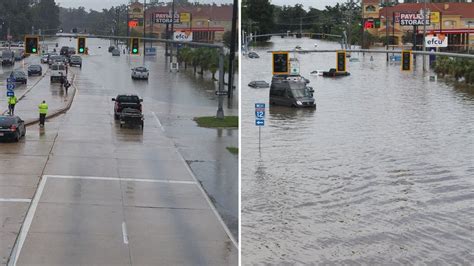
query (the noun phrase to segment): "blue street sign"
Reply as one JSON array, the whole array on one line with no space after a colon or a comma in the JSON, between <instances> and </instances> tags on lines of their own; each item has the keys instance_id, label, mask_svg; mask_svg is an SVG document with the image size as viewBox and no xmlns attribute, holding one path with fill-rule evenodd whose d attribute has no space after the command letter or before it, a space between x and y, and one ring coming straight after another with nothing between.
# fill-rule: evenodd
<instances>
[{"instance_id":1,"label":"blue street sign","mask_svg":"<svg viewBox=\"0 0 474 266\"><path fill-rule=\"evenodd\" d=\"M15 88L15 84L13 83L7 83L7 90L11 90L10 91L14 89Z\"/></svg>"},{"instance_id":2,"label":"blue street sign","mask_svg":"<svg viewBox=\"0 0 474 266\"><path fill-rule=\"evenodd\" d=\"M15 81L15 79L13 78L7 78L7 82L10 83L14 83Z\"/></svg>"},{"instance_id":3,"label":"blue street sign","mask_svg":"<svg viewBox=\"0 0 474 266\"><path fill-rule=\"evenodd\" d=\"M265 103L255 103L255 108L265 108Z\"/></svg>"},{"instance_id":4,"label":"blue street sign","mask_svg":"<svg viewBox=\"0 0 474 266\"><path fill-rule=\"evenodd\" d=\"M7 91L7 97L13 97L14 96L14 92L12 91Z\"/></svg>"},{"instance_id":5,"label":"blue street sign","mask_svg":"<svg viewBox=\"0 0 474 266\"><path fill-rule=\"evenodd\" d=\"M265 116L265 112L263 111L258 111L256 110L255 114L257 119L263 119Z\"/></svg>"},{"instance_id":6,"label":"blue street sign","mask_svg":"<svg viewBox=\"0 0 474 266\"><path fill-rule=\"evenodd\" d=\"M256 119L255 122L256 126L264 126L264 120L262 119Z\"/></svg>"}]
</instances>

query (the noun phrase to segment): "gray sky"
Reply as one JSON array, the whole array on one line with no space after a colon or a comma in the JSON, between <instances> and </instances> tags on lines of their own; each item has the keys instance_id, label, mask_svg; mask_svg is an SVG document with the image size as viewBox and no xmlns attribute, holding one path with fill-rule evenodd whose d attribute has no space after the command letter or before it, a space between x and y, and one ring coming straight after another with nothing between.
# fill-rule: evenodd
<instances>
[{"instance_id":1,"label":"gray sky","mask_svg":"<svg viewBox=\"0 0 474 266\"><path fill-rule=\"evenodd\" d=\"M130 2L127 0L56 0L56 3L58 3L63 7L75 7L84 6L87 10L91 9L100 10L114 6ZM276 5L289 5L293 6L298 3L302 3L306 10L310 6L320 9L324 9L326 5L334 6L337 2L344 2L344 0L271 0L272 3ZM191 2L196 1L202 3L212 3L214 2L218 4L223 3L232 3L232 0L191 0Z\"/></svg>"}]
</instances>

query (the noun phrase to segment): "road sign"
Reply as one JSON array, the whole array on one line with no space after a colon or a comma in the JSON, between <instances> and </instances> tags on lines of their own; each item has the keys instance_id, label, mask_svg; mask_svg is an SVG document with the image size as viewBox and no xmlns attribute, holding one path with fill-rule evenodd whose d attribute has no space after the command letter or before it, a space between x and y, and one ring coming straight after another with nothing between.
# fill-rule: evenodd
<instances>
[{"instance_id":1,"label":"road sign","mask_svg":"<svg viewBox=\"0 0 474 266\"><path fill-rule=\"evenodd\" d=\"M215 94L218 96L223 96L227 95L227 91L215 91Z\"/></svg>"},{"instance_id":2,"label":"road sign","mask_svg":"<svg viewBox=\"0 0 474 266\"><path fill-rule=\"evenodd\" d=\"M14 92L12 91L7 91L7 97L13 97L14 96Z\"/></svg>"},{"instance_id":3,"label":"road sign","mask_svg":"<svg viewBox=\"0 0 474 266\"><path fill-rule=\"evenodd\" d=\"M255 106L255 115L257 120L263 120L265 116L265 104L263 103L256 103Z\"/></svg>"},{"instance_id":4,"label":"road sign","mask_svg":"<svg viewBox=\"0 0 474 266\"><path fill-rule=\"evenodd\" d=\"M425 46L430 48L432 47L437 48L441 48L448 47L448 39L446 35L442 34L432 35L430 34L425 37Z\"/></svg>"},{"instance_id":5,"label":"road sign","mask_svg":"<svg viewBox=\"0 0 474 266\"><path fill-rule=\"evenodd\" d=\"M7 83L7 90L13 91L11 90L15 89L15 84L13 83Z\"/></svg>"},{"instance_id":6,"label":"road sign","mask_svg":"<svg viewBox=\"0 0 474 266\"><path fill-rule=\"evenodd\" d=\"M255 123L257 127L258 126L264 126L264 119L256 119Z\"/></svg>"},{"instance_id":7,"label":"road sign","mask_svg":"<svg viewBox=\"0 0 474 266\"><path fill-rule=\"evenodd\" d=\"M7 78L7 82L10 83L14 83L15 81L15 79L13 78Z\"/></svg>"}]
</instances>

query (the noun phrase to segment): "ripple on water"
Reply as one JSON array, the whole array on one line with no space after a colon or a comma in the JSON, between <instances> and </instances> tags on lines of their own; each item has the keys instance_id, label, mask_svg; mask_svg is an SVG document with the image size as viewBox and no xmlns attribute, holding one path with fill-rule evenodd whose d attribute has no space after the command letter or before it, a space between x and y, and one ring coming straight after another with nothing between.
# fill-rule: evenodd
<instances>
[{"instance_id":1,"label":"ripple on water","mask_svg":"<svg viewBox=\"0 0 474 266\"><path fill-rule=\"evenodd\" d=\"M252 90L244 87L242 93L242 260L244 265L296 265L300 264L355 265L409 265L413 264L444 265L452 264L469 265L474 259L474 166L474 97L466 97L466 93L439 82L429 82L418 73L402 73L396 65L385 66L384 55L374 55L374 62L357 53L361 63L348 63L352 75L343 79L328 79L310 76L311 84L316 90L317 110L299 110L283 108L269 108L266 126L262 128L262 149L258 151L258 132L254 125L253 103L268 101L268 90ZM271 56L261 50L259 60L243 59L243 84L264 77L270 82L271 72L265 66ZM300 57L301 68L305 74L315 69L332 68L334 54L319 54ZM297 44L309 48L314 41L277 38L274 42L292 47ZM318 40L319 48L334 49L337 45Z\"/></svg>"}]
</instances>

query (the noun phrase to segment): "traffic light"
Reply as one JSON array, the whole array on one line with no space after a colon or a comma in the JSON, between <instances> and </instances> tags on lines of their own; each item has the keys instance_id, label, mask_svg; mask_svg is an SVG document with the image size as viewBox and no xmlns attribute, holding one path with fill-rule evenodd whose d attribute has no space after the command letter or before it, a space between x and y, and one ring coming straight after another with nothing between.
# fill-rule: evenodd
<instances>
[{"instance_id":1,"label":"traffic light","mask_svg":"<svg viewBox=\"0 0 474 266\"><path fill-rule=\"evenodd\" d=\"M336 62L337 67L336 68L337 72L346 72L346 51L337 51L337 64Z\"/></svg>"},{"instance_id":2,"label":"traffic light","mask_svg":"<svg viewBox=\"0 0 474 266\"><path fill-rule=\"evenodd\" d=\"M132 38L131 41L131 54L139 54L139 44L140 46L139 38Z\"/></svg>"},{"instance_id":3,"label":"traffic light","mask_svg":"<svg viewBox=\"0 0 474 266\"><path fill-rule=\"evenodd\" d=\"M278 74L289 74L290 72L290 65L289 56L288 52L274 52L273 51L272 56L273 75Z\"/></svg>"},{"instance_id":4,"label":"traffic light","mask_svg":"<svg viewBox=\"0 0 474 266\"><path fill-rule=\"evenodd\" d=\"M35 36L25 36L25 54L38 54L39 52L39 37Z\"/></svg>"},{"instance_id":5,"label":"traffic light","mask_svg":"<svg viewBox=\"0 0 474 266\"><path fill-rule=\"evenodd\" d=\"M374 21L374 27L376 28L380 28L381 26L381 22L380 18L375 18Z\"/></svg>"},{"instance_id":6,"label":"traffic light","mask_svg":"<svg viewBox=\"0 0 474 266\"><path fill-rule=\"evenodd\" d=\"M401 68L402 66L402 71L410 71L411 69L411 62L412 54L410 50L405 50L403 51L402 52L402 61Z\"/></svg>"},{"instance_id":7,"label":"traffic light","mask_svg":"<svg viewBox=\"0 0 474 266\"><path fill-rule=\"evenodd\" d=\"M83 54L85 53L86 45L86 38L84 37L79 37L78 40L78 49L77 49L79 54Z\"/></svg>"}]
</instances>

